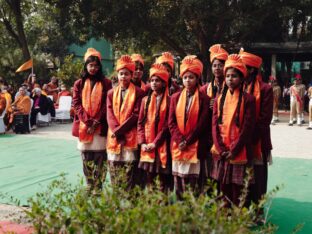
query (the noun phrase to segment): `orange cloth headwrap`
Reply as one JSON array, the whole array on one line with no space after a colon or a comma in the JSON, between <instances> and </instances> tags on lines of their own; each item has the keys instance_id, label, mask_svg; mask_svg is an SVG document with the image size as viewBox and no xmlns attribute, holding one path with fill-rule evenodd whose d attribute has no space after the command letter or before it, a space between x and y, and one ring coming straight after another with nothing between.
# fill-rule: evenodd
<instances>
[{"instance_id":1,"label":"orange cloth headwrap","mask_svg":"<svg viewBox=\"0 0 312 234\"><path fill-rule=\"evenodd\" d=\"M194 55L191 55L187 56L182 60L180 68L180 74L181 78L187 71L189 71L197 75L198 76L200 76L203 70L203 65L201 61L195 56Z\"/></svg>"},{"instance_id":2,"label":"orange cloth headwrap","mask_svg":"<svg viewBox=\"0 0 312 234\"><path fill-rule=\"evenodd\" d=\"M131 57L134 62L140 62L144 67L144 61L141 55L139 54L132 54Z\"/></svg>"},{"instance_id":3,"label":"orange cloth headwrap","mask_svg":"<svg viewBox=\"0 0 312 234\"><path fill-rule=\"evenodd\" d=\"M150 78L155 75L156 76L158 77L167 83L168 83L169 75L169 74L164 65L155 63L155 64L152 65L150 69Z\"/></svg>"},{"instance_id":4,"label":"orange cloth headwrap","mask_svg":"<svg viewBox=\"0 0 312 234\"><path fill-rule=\"evenodd\" d=\"M84 56L84 61L85 61L87 60L89 56L94 56L98 57L101 62L101 56L100 52L96 50L93 48L88 48Z\"/></svg>"},{"instance_id":5,"label":"orange cloth headwrap","mask_svg":"<svg viewBox=\"0 0 312 234\"><path fill-rule=\"evenodd\" d=\"M163 52L161 56L156 59L156 63L161 63L159 64L168 63L170 66L172 70L174 67L174 60L173 55L169 52Z\"/></svg>"},{"instance_id":6,"label":"orange cloth headwrap","mask_svg":"<svg viewBox=\"0 0 312 234\"><path fill-rule=\"evenodd\" d=\"M134 72L135 70L135 64L131 57L128 55L123 55L120 57L121 58L117 60L116 71L118 71L124 68L128 69L129 71Z\"/></svg>"},{"instance_id":7,"label":"orange cloth headwrap","mask_svg":"<svg viewBox=\"0 0 312 234\"><path fill-rule=\"evenodd\" d=\"M239 70L243 74L244 78L247 76L247 69L241 58L238 54L232 54L228 56L228 58L225 63L224 70L224 74L228 68L235 68Z\"/></svg>"},{"instance_id":8,"label":"orange cloth headwrap","mask_svg":"<svg viewBox=\"0 0 312 234\"><path fill-rule=\"evenodd\" d=\"M210 56L210 62L213 63L211 62L215 59L221 60L225 60L223 61L227 60L228 54L228 52L221 47L221 44L216 44L214 45L209 48Z\"/></svg>"},{"instance_id":9,"label":"orange cloth headwrap","mask_svg":"<svg viewBox=\"0 0 312 234\"><path fill-rule=\"evenodd\" d=\"M239 54L243 62L246 66L254 67L259 69L262 63L262 58L256 55L246 52L245 52L243 48L241 48Z\"/></svg>"}]
</instances>

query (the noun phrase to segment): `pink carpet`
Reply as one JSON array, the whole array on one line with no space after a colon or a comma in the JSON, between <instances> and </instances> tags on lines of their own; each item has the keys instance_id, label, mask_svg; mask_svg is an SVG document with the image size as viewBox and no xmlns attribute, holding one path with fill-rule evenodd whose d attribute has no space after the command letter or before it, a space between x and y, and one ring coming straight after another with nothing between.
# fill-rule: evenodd
<instances>
[{"instance_id":1,"label":"pink carpet","mask_svg":"<svg viewBox=\"0 0 312 234\"><path fill-rule=\"evenodd\" d=\"M26 225L14 223L10 221L0 221L0 234L7 233L25 234L30 234L34 233L34 231L32 227Z\"/></svg>"}]
</instances>

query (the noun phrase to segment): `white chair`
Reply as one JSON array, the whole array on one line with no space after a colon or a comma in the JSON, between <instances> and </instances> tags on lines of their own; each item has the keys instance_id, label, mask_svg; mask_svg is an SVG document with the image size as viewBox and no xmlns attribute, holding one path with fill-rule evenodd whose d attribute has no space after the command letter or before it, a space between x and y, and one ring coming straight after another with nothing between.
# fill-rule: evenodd
<instances>
[{"instance_id":1,"label":"white chair","mask_svg":"<svg viewBox=\"0 0 312 234\"><path fill-rule=\"evenodd\" d=\"M57 110L56 108L56 114L55 119L58 120L70 120L70 112L72 100L72 97L70 96L61 96L59 100L59 106Z\"/></svg>"},{"instance_id":2,"label":"white chair","mask_svg":"<svg viewBox=\"0 0 312 234\"><path fill-rule=\"evenodd\" d=\"M50 125L51 119L51 115L52 114L48 113L45 115L43 115L39 112L37 115L37 125L40 125L42 123L46 123L44 124Z\"/></svg>"},{"instance_id":3,"label":"white chair","mask_svg":"<svg viewBox=\"0 0 312 234\"><path fill-rule=\"evenodd\" d=\"M4 110L0 117L0 134L5 134L5 125L3 120L6 113L6 110Z\"/></svg>"}]
</instances>

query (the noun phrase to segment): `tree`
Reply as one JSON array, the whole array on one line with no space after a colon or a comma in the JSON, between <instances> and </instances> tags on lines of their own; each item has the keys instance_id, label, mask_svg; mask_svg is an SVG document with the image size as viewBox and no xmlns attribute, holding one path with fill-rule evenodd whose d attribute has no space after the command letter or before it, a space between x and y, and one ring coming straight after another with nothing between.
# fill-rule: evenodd
<instances>
[{"instance_id":1,"label":"tree","mask_svg":"<svg viewBox=\"0 0 312 234\"><path fill-rule=\"evenodd\" d=\"M94 0L90 1L82 0L63 1L59 0L49 0L48 2L56 7L66 3L66 14L62 14L64 22L70 22L72 28L84 38L97 37L104 37L112 42L116 49L127 52L135 50L144 54L148 54L165 50L170 50L183 57L187 54L198 54L207 65L208 59L208 48L215 43L223 43L230 52L237 52L238 46L258 42L280 42L292 40L298 40L298 31L302 40L311 38L311 14L312 4L307 0L285 0L281 1L267 0L257 0L253 1L245 0L158 0L122 0L118 1L106 0ZM292 34L288 32L293 28ZM300 26L301 30L295 30Z\"/></svg>"},{"instance_id":2,"label":"tree","mask_svg":"<svg viewBox=\"0 0 312 234\"><path fill-rule=\"evenodd\" d=\"M20 47L22 51L23 57L25 61L29 60L31 58L26 37L24 30L24 19L22 13L22 7L21 0L1 0L0 3L1 3L0 10L0 21L5 27L10 36L17 42ZM27 4L24 4L24 7L27 7Z\"/></svg>"}]
</instances>

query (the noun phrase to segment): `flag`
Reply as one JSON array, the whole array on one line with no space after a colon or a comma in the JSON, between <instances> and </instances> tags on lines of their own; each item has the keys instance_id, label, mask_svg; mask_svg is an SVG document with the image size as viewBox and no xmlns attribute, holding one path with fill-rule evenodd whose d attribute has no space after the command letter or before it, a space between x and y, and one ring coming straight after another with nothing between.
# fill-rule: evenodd
<instances>
[{"instance_id":1,"label":"flag","mask_svg":"<svg viewBox=\"0 0 312 234\"><path fill-rule=\"evenodd\" d=\"M24 71L32 68L33 64L33 60L31 59L29 60L20 66L16 71L16 73Z\"/></svg>"}]
</instances>

